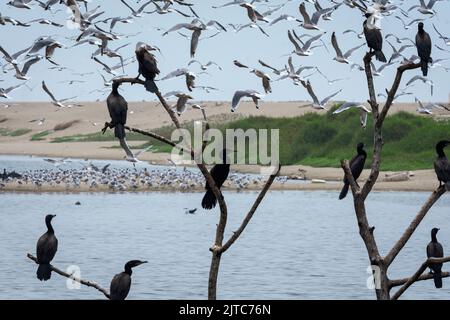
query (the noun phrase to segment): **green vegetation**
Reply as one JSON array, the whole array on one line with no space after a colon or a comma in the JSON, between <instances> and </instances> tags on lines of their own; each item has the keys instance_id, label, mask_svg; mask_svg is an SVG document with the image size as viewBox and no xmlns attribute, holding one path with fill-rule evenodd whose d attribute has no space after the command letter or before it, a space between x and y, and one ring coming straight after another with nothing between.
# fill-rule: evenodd
<instances>
[{"instance_id":1,"label":"green vegetation","mask_svg":"<svg viewBox=\"0 0 450 320\"><path fill-rule=\"evenodd\" d=\"M29 129L19 129L13 130L2 128L0 128L0 136L5 136L16 137L21 136L27 134L33 130Z\"/></svg>"},{"instance_id":2,"label":"green vegetation","mask_svg":"<svg viewBox=\"0 0 450 320\"><path fill-rule=\"evenodd\" d=\"M359 121L359 110L350 110L338 115L332 115L333 108L326 114L320 115L313 112L300 117L290 118L269 118L262 116L245 118L221 124L214 124L213 127L223 131L227 129L280 129L280 158L283 165L300 164L321 167L339 167L341 159L350 158L354 155L356 143L363 141L366 145L366 149L371 157L373 145L373 128L371 115L369 115L367 130L361 129ZM435 155L434 146L438 140L450 138L450 121L438 121L430 117L425 117L403 112L399 112L386 119L383 131L385 143L383 151L382 170L411 170L432 168ZM113 131L109 131L104 136L100 133L73 136L54 139L54 142L85 141L114 141ZM171 148L155 140L139 134L127 133L127 141L149 141L138 147L143 148L151 144L160 152L169 152ZM169 138L174 127L166 126L153 131ZM193 132L193 123L184 125L189 131ZM370 167L370 161L366 161L366 167Z\"/></svg>"},{"instance_id":3,"label":"green vegetation","mask_svg":"<svg viewBox=\"0 0 450 320\"><path fill-rule=\"evenodd\" d=\"M52 131L46 130L33 135L32 136L30 140L31 141L41 141L45 140L45 137L52 133Z\"/></svg>"}]
</instances>

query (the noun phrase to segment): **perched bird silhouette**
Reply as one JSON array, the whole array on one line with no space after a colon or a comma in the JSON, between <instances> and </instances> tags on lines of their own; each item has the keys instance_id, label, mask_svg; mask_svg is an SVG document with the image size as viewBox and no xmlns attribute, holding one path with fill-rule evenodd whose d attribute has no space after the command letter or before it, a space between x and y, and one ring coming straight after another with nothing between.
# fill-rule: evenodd
<instances>
[{"instance_id":1,"label":"perched bird silhouette","mask_svg":"<svg viewBox=\"0 0 450 320\"><path fill-rule=\"evenodd\" d=\"M436 174L440 183L440 186L445 183L446 190L450 192L450 163L445 154L443 149L450 145L450 141L442 140L436 146L436 151L438 156L434 163L434 166Z\"/></svg>"},{"instance_id":2,"label":"perched bird silhouette","mask_svg":"<svg viewBox=\"0 0 450 320\"><path fill-rule=\"evenodd\" d=\"M127 296L129 292L131 286L131 282L132 268L133 268L142 264L147 263L147 261L131 260L126 263L124 267L124 271L120 273L115 275L112 280L110 286L110 300L124 300Z\"/></svg>"},{"instance_id":3,"label":"perched bird silhouette","mask_svg":"<svg viewBox=\"0 0 450 320\"><path fill-rule=\"evenodd\" d=\"M38 240L36 248L37 262L39 266L36 273L38 279L42 281L50 280L51 276L51 270L50 263L54 257L57 251L58 241L54 233L54 230L51 224L51 220L56 216L54 215L48 215L45 217L45 221L47 228L47 232L42 235Z\"/></svg>"},{"instance_id":4,"label":"perched bird silhouette","mask_svg":"<svg viewBox=\"0 0 450 320\"><path fill-rule=\"evenodd\" d=\"M157 66L157 61L154 55L150 51L156 50L148 45L142 43L138 43L136 47L136 51L135 51L138 63L139 63L139 73L137 79L141 74L146 79L145 86L146 90L155 93L159 90L154 81L155 77L160 73L160 71Z\"/></svg>"},{"instance_id":5,"label":"perched bird silhouette","mask_svg":"<svg viewBox=\"0 0 450 320\"><path fill-rule=\"evenodd\" d=\"M352 158L349 164L351 172L356 182L361 173L362 173L367 156L367 154L364 149L364 144L360 142L357 146L357 155ZM349 188L349 182L347 178L344 178L344 186L341 191L339 196L339 200L341 200L345 198L348 192Z\"/></svg>"},{"instance_id":6,"label":"perched bird silhouette","mask_svg":"<svg viewBox=\"0 0 450 320\"><path fill-rule=\"evenodd\" d=\"M115 136L119 139L123 139L126 135L124 126L125 126L127 119L128 104L124 97L119 94L118 90L119 84L115 82L112 85L112 91L107 99L107 105L108 109L111 119L111 124L114 128Z\"/></svg>"},{"instance_id":7,"label":"perched bird silhouette","mask_svg":"<svg viewBox=\"0 0 450 320\"><path fill-rule=\"evenodd\" d=\"M375 52L375 56L377 60L383 62L387 62L387 60L382 50L383 41L383 37L380 30L374 26L370 26L368 23L368 19L372 16L370 15L372 14L366 13L366 19L363 24L363 28L366 41L369 48Z\"/></svg>"},{"instance_id":8,"label":"perched bird silhouette","mask_svg":"<svg viewBox=\"0 0 450 320\"><path fill-rule=\"evenodd\" d=\"M218 189L220 189L227 178L229 174L230 168L230 164L228 160L227 154L227 150L225 148L222 152L222 162L215 165L211 170L211 175ZM217 203L217 199L212 190L207 182L206 183L205 188L206 192L202 200L202 208L209 210L215 207Z\"/></svg>"},{"instance_id":9,"label":"perched bird silhouette","mask_svg":"<svg viewBox=\"0 0 450 320\"><path fill-rule=\"evenodd\" d=\"M428 63L432 63L431 52L432 48L432 44L431 39L428 33L424 29L424 25L421 21L418 25L418 32L416 36L416 44L418 55L421 60L421 69L424 77L426 77L428 73Z\"/></svg>"},{"instance_id":10,"label":"perched bird silhouette","mask_svg":"<svg viewBox=\"0 0 450 320\"><path fill-rule=\"evenodd\" d=\"M444 254L442 245L437 241L437 232L440 230L437 228L433 228L431 231L431 242L428 244L426 249L428 258L443 258ZM442 263L436 263L438 264L433 264L429 266L430 269L433 275L434 283L436 288L442 288L442 274L441 276Z\"/></svg>"}]
</instances>

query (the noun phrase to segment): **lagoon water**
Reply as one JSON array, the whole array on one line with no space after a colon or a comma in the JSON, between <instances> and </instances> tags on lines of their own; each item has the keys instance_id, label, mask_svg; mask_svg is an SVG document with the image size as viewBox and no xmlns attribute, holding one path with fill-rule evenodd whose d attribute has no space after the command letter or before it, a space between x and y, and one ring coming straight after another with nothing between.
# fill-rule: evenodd
<instances>
[{"instance_id":1,"label":"lagoon water","mask_svg":"<svg viewBox=\"0 0 450 320\"><path fill-rule=\"evenodd\" d=\"M54 225L59 242L59 248L53 264L62 269L76 264L81 270L81 276L107 287L113 275L121 271L125 262L132 259L147 259L149 263L135 269L129 299L205 299L206 295L210 256L208 249L213 242L218 215L218 209L211 212L200 210L194 215L185 214L183 208L199 207L202 193L152 193L41 194L1 193L0 224L1 261L0 266L0 299L103 299L102 295L93 288L67 289L66 278L53 274L51 281L41 282L35 278L36 265L25 257L27 252L34 253L36 241L45 230L44 215L50 213L57 214ZM223 257L219 278L218 297L222 299L374 299L374 292L366 288L368 260L363 243L359 236L351 200L338 201L336 192L273 191L269 193L243 235ZM383 193L372 193L368 202L369 220L376 228L375 232L381 250L384 254L398 238L428 196L427 193ZM394 264L391 271L391 278L410 276L426 258L425 250L431 227L440 226L439 238L445 249L450 247L450 198L446 194L431 211ZM229 205L228 235L235 230L258 193L252 192L225 192ZM415 284L402 298L433 299L450 299L450 281L444 279L444 289L436 290L431 281ZM80 200L81 206L73 205Z\"/></svg>"}]
</instances>

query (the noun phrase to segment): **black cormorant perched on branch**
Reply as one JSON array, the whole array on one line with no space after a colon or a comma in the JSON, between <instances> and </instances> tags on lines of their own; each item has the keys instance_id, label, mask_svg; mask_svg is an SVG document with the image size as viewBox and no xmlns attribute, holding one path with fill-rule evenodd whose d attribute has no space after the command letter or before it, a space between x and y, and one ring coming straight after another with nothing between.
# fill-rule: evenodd
<instances>
[{"instance_id":1,"label":"black cormorant perched on branch","mask_svg":"<svg viewBox=\"0 0 450 320\"><path fill-rule=\"evenodd\" d=\"M210 172L213 179L218 189L220 189L223 184L226 180L229 174L230 168L230 164L228 160L226 148L222 152L222 163L218 163L212 168ZM217 199L209 185L207 181L205 185L206 192L202 200L202 208L209 210L215 207L217 203Z\"/></svg>"},{"instance_id":2,"label":"black cormorant perched on branch","mask_svg":"<svg viewBox=\"0 0 450 320\"><path fill-rule=\"evenodd\" d=\"M424 25L421 21L418 25L418 32L416 36L416 45L419 56L421 60L421 69L424 77L426 77L428 73L428 63L431 63L432 61L431 55L432 45L431 39L428 33L424 31Z\"/></svg>"},{"instance_id":3,"label":"black cormorant perched on branch","mask_svg":"<svg viewBox=\"0 0 450 320\"><path fill-rule=\"evenodd\" d=\"M387 60L382 50L383 41L383 37L380 30L375 26L372 26L368 24L368 19L373 15L369 13L365 13L366 19L363 24L363 29L366 41L369 48L375 52L375 56L377 60L383 62L387 62Z\"/></svg>"},{"instance_id":4,"label":"black cormorant perched on branch","mask_svg":"<svg viewBox=\"0 0 450 320\"><path fill-rule=\"evenodd\" d=\"M36 250L37 258L37 262L39 266L36 273L39 280L44 281L51 279L51 272L50 263L54 257L57 251L58 241L54 233L54 230L51 224L51 221L55 215L48 215L45 217L45 221L47 228L47 232L42 235L38 240Z\"/></svg>"},{"instance_id":5,"label":"black cormorant perched on branch","mask_svg":"<svg viewBox=\"0 0 450 320\"><path fill-rule=\"evenodd\" d=\"M132 268L133 268L147 262L148 261L132 260L125 264L124 271L120 273L115 275L111 282L110 287L110 300L124 300L127 296L129 292L131 286L131 282Z\"/></svg>"},{"instance_id":6,"label":"black cormorant perched on branch","mask_svg":"<svg viewBox=\"0 0 450 320\"><path fill-rule=\"evenodd\" d=\"M139 73L137 79L142 74L146 80L145 85L146 90L155 93L159 90L158 89L154 81L155 77L160 73L160 71L157 66L157 61L154 55L149 51L155 49L143 43L139 42L136 47L136 51L135 51L138 63L139 63Z\"/></svg>"},{"instance_id":7,"label":"black cormorant perched on branch","mask_svg":"<svg viewBox=\"0 0 450 320\"><path fill-rule=\"evenodd\" d=\"M350 170L356 182L357 180L361 174L364 168L366 157L367 159L367 154L364 149L364 144L360 142L357 146L357 155L353 157L349 163L350 169ZM349 182L347 178L344 178L344 186L341 191L339 196L339 200L344 199L346 196L348 192L349 188Z\"/></svg>"},{"instance_id":8,"label":"black cormorant perched on branch","mask_svg":"<svg viewBox=\"0 0 450 320\"><path fill-rule=\"evenodd\" d=\"M447 192L448 191L450 191L450 163L445 154L443 149L447 146L449 146L450 145L450 141L445 140L441 140L436 146L436 151L438 156L434 164L436 174L440 183L440 185L445 184Z\"/></svg>"},{"instance_id":9,"label":"black cormorant perched on branch","mask_svg":"<svg viewBox=\"0 0 450 320\"><path fill-rule=\"evenodd\" d=\"M112 91L107 99L107 104L109 113L111 117L111 124L115 129L115 137L121 139L125 138L125 130L124 126L125 126L127 120L127 116L128 104L124 97L119 94L118 89L119 84L113 82L112 87Z\"/></svg>"},{"instance_id":10,"label":"black cormorant perched on branch","mask_svg":"<svg viewBox=\"0 0 450 320\"><path fill-rule=\"evenodd\" d=\"M434 227L431 231L431 242L427 246L427 258L443 258L444 254L442 245L438 242L436 236L439 229ZM429 266L432 273L433 273L434 283L436 288L442 288L442 277L441 275L442 263L436 263L438 264L433 264Z\"/></svg>"}]
</instances>

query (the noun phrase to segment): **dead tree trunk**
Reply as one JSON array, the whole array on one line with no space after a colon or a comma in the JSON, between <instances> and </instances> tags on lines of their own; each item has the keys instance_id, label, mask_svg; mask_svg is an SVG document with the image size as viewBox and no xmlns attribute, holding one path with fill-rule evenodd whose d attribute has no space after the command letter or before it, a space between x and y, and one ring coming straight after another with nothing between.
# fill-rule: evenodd
<instances>
[{"instance_id":1,"label":"dead tree trunk","mask_svg":"<svg viewBox=\"0 0 450 320\"><path fill-rule=\"evenodd\" d=\"M230 248L233 243L237 240L248 224L280 171L281 167L279 166L277 171L271 175L239 228L224 244L224 237L227 224L228 210L227 205L221 192L217 187L209 171L204 163L195 162L197 166L203 175L206 181L217 198L220 210L219 222L217 226L214 245L209 249L212 253L208 284L208 299L213 300L217 298L217 284L221 258L223 253ZM182 128L175 114L165 100L159 91L155 93L163 107L169 115L173 123L178 130ZM151 132L146 132L142 130L127 127L128 130L141 133L156 139L173 147L175 144L168 139ZM144 81L134 78L120 78L113 81L120 86L123 83L137 84L144 85ZM188 150L192 160L198 159L192 149ZM105 123L105 128L108 127L108 123ZM207 128L209 127L207 123Z\"/></svg>"},{"instance_id":2,"label":"dead tree trunk","mask_svg":"<svg viewBox=\"0 0 450 320\"><path fill-rule=\"evenodd\" d=\"M372 110L374 126L374 130L373 134L374 144L373 156L371 166L371 171L369 177L361 189L354 179L351 172L348 161L342 161L341 165L350 184L353 196L355 211L360 235L366 247L371 267L372 265L375 283L375 292L378 300L387 300L391 299L390 290L396 286L402 286L400 290L393 295L392 299L398 299L405 290L416 281L421 281L433 278L429 275L422 275L426 269L434 260L427 260L415 274L411 278L396 280L390 280L388 276L389 267L399 253L408 241L420 223L432 207L445 192L445 187L440 187L436 189L414 219L401 237L385 257L380 255L374 234L375 227L369 225L365 204L365 201L372 190L378 178L380 171L382 157L383 141L382 128L387 115L391 107L405 71L420 68L420 64L408 63L398 67L394 83L388 93L387 99L382 109L380 110L376 95L371 67L371 63L374 53L367 53L364 58L365 71L369 93L369 103ZM444 263L450 261L445 258L439 261ZM448 273L444 272L442 277L448 277Z\"/></svg>"}]
</instances>

